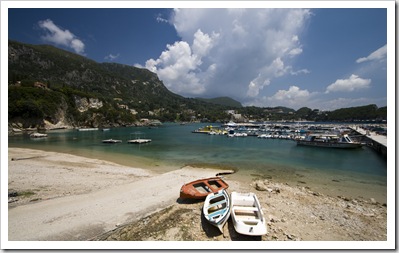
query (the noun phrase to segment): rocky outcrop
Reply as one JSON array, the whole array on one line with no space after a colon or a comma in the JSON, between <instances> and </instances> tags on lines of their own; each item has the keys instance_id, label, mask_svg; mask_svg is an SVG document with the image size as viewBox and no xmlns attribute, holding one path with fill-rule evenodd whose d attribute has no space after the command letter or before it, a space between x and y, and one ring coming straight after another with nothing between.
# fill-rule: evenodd
<instances>
[{"instance_id":1,"label":"rocky outcrop","mask_svg":"<svg viewBox=\"0 0 399 253\"><path fill-rule=\"evenodd\" d=\"M102 107L103 107L103 102L101 101L97 98L88 98L84 97L74 96L76 107L77 108L79 112L84 112L91 108L98 109Z\"/></svg>"}]
</instances>

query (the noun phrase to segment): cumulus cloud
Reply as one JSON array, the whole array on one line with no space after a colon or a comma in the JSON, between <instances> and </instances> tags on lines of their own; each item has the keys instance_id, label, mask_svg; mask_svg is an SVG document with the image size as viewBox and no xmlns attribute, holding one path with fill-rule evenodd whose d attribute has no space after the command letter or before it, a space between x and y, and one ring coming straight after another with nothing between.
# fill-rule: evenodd
<instances>
[{"instance_id":1,"label":"cumulus cloud","mask_svg":"<svg viewBox=\"0 0 399 253\"><path fill-rule=\"evenodd\" d=\"M306 9L175 9L170 20L182 40L168 46L158 59L151 59L146 62L146 68L157 73L159 77L170 90L187 96L194 95L230 96L237 99L261 96L265 86L269 86L273 79L292 74L302 74L308 72L307 70L293 71L290 62L303 52L300 40L300 36L311 13Z\"/></svg>"},{"instance_id":2,"label":"cumulus cloud","mask_svg":"<svg viewBox=\"0 0 399 253\"><path fill-rule=\"evenodd\" d=\"M191 46L186 42L182 41L176 42L172 45L167 45L167 49L163 52L157 60L151 59L146 62L146 68L158 74L159 78L164 81L165 85L173 91L183 94L190 94L195 95L203 93L205 89L204 84L200 79L200 73L198 73L202 64L202 57L208 54L218 36L217 34L209 35L204 33L199 29L194 35L194 40ZM215 70L216 66L211 64L208 69L211 73Z\"/></svg>"},{"instance_id":3,"label":"cumulus cloud","mask_svg":"<svg viewBox=\"0 0 399 253\"><path fill-rule=\"evenodd\" d=\"M312 94L307 90L301 90L299 87L295 86L290 86L288 90L280 90L276 92L273 96L268 98L268 100L277 101L287 101L288 103L293 105L303 101L306 101Z\"/></svg>"},{"instance_id":4,"label":"cumulus cloud","mask_svg":"<svg viewBox=\"0 0 399 253\"><path fill-rule=\"evenodd\" d=\"M250 82L248 86L247 95L249 97L255 97L259 95L259 91L263 89L266 86L270 84L270 80L269 79L263 80L260 75L259 76Z\"/></svg>"},{"instance_id":5,"label":"cumulus cloud","mask_svg":"<svg viewBox=\"0 0 399 253\"><path fill-rule=\"evenodd\" d=\"M384 45L384 46L371 53L371 54L366 57L363 57L356 60L357 63L360 63L368 61L376 61L386 59L387 51L387 45Z\"/></svg>"},{"instance_id":6,"label":"cumulus cloud","mask_svg":"<svg viewBox=\"0 0 399 253\"><path fill-rule=\"evenodd\" d=\"M284 106L289 107L294 109L298 109L306 106L312 108L319 108L315 105L320 105L320 102L318 98L319 92L311 92L306 89L302 89L298 86L292 85L286 90L281 89L277 91L274 95L270 96L265 96L256 98L250 102L244 103L244 105L265 106L272 106L270 107L279 106Z\"/></svg>"},{"instance_id":7,"label":"cumulus cloud","mask_svg":"<svg viewBox=\"0 0 399 253\"><path fill-rule=\"evenodd\" d=\"M359 77L359 76L353 74L347 79L340 79L336 80L336 81L328 86L325 93L336 92L350 92L355 90L368 88L371 82L371 79L364 79Z\"/></svg>"},{"instance_id":8,"label":"cumulus cloud","mask_svg":"<svg viewBox=\"0 0 399 253\"><path fill-rule=\"evenodd\" d=\"M41 21L39 21L39 27L43 29L45 31L45 35L41 37L45 42L49 42L59 46L62 46L73 49L76 53L80 54L84 54L84 50L85 46L83 42L79 39L72 33L68 30L60 28L59 26L55 25L53 21L49 19Z\"/></svg>"},{"instance_id":9,"label":"cumulus cloud","mask_svg":"<svg viewBox=\"0 0 399 253\"><path fill-rule=\"evenodd\" d=\"M170 22L166 19L162 17L162 14L158 14L156 18L156 21L162 23L168 23Z\"/></svg>"},{"instance_id":10,"label":"cumulus cloud","mask_svg":"<svg viewBox=\"0 0 399 253\"><path fill-rule=\"evenodd\" d=\"M105 60L113 61L118 58L119 58L120 54L119 53L115 55L114 54L110 54L104 57Z\"/></svg>"}]
</instances>

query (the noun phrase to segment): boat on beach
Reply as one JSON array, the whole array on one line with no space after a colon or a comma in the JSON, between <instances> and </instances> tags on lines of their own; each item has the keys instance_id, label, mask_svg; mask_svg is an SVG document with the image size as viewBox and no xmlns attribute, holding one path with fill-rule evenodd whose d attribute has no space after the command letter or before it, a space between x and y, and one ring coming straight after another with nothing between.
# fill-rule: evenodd
<instances>
[{"instance_id":1,"label":"boat on beach","mask_svg":"<svg viewBox=\"0 0 399 253\"><path fill-rule=\"evenodd\" d=\"M263 212L259 201L256 195L252 192L248 193L244 193L232 192L230 197L231 201L231 215L234 227L236 231L241 234L253 236L260 236L266 234L267 232L266 224Z\"/></svg>"},{"instance_id":2,"label":"boat on beach","mask_svg":"<svg viewBox=\"0 0 399 253\"><path fill-rule=\"evenodd\" d=\"M217 192L209 194L206 198L204 203L203 210L204 216L207 221L211 224L219 229L223 234L223 227L229 218L230 216L230 199L229 195L225 189L222 189Z\"/></svg>"},{"instance_id":3,"label":"boat on beach","mask_svg":"<svg viewBox=\"0 0 399 253\"><path fill-rule=\"evenodd\" d=\"M308 146L322 147L335 148L348 149L359 148L363 146L363 144L359 142L355 141L352 140L349 136L350 135L345 134L341 136L337 135L315 134L309 134L311 135L307 135L304 139L300 139L296 140L297 144L297 145Z\"/></svg>"},{"instance_id":4,"label":"boat on beach","mask_svg":"<svg viewBox=\"0 0 399 253\"><path fill-rule=\"evenodd\" d=\"M191 199L204 200L209 194L217 192L223 189L227 189L229 186L222 178L218 177L210 177L212 178L208 178L196 180L183 185L180 190L180 198L183 199Z\"/></svg>"},{"instance_id":5,"label":"boat on beach","mask_svg":"<svg viewBox=\"0 0 399 253\"><path fill-rule=\"evenodd\" d=\"M112 144L121 143L122 143L122 140L107 139L105 140L103 140L102 143Z\"/></svg>"}]
</instances>

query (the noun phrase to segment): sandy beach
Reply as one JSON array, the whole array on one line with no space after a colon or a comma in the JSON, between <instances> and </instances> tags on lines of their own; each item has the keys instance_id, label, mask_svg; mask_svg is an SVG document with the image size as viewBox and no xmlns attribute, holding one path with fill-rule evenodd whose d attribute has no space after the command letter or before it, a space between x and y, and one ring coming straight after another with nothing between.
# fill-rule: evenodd
<instances>
[{"instance_id":1,"label":"sandy beach","mask_svg":"<svg viewBox=\"0 0 399 253\"><path fill-rule=\"evenodd\" d=\"M202 168L185 167L161 174L148 170L128 167L105 161L59 153L17 148L8 148L8 186L9 192L8 223L8 241L76 241L97 240L170 241L220 241L249 240L236 234L230 222L225 226L225 233L221 234L203 220L201 214L202 202L187 203L178 199L180 187L185 183L201 178L215 176L221 170ZM258 195L267 220L268 234L256 239L264 241L387 241L387 204L378 202L374 199L351 198L344 196L328 196L314 191L308 187L293 186L262 178L256 178L250 183L234 180L231 175L225 175L223 179L230 184L229 191L254 192Z\"/></svg>"}]
</instances>

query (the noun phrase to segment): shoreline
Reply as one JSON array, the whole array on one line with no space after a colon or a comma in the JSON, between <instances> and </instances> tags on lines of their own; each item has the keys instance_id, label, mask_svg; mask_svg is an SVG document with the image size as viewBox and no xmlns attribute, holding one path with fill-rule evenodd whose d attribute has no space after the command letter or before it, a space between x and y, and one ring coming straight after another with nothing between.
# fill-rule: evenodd
<instances>
[{"instance_id":1,"label":"shoreline","mask_svg":"<svg viewBox=\"0 0 399 253\"><path fill-rule=\"evenodd\" d=\"M203 226L196 225L196 236L188 237L198 241L235 239L232 233L227 237L217 235L209 237L201 221L201 203L187 204L178 202L179 190L182 184L199 178L212 176L221 171L217 169L184 167L164 173L156 173L147 169L133 168L101 160L60 153L28 149L8 148L9 178L8 187L18 192L35 192L20 196L20 200L9 203L9 240L76 240L81 241L99 238L103 240L124 239L117 236L119 232L152 217L160 217L170 210L179 213L184 209L194 216L182 221L183 226L198 222ZM261 201L268 224L269 233L261 240L365 240L378 241L387 239L387 205L374 199L351 198L346 196L327 196L304 185L297 186L262 178L252 179L250 183L236 174L224 176L230 186L229 191L255 192ZM135 235L136 240L183 240L188 238L172 232L168 237L158 237L152 234L147 237ZM151 231L152 223L147 221L141 229ZM100 238L105 234L112 236Z\"/></svg>"},{"instance_id":2,"label":"shoreline","mask_svg":"<svg viewBox=\"0 0 399 253\"><path fill-rule=\"evenodd\" d=\"M91 150L91 151L80 150L78 153L73 150L62 151L60 150L54 150L59 153L80 156L89 159L97 159L107 161L123 167L128 167L141 168L152 173L161 174L180 168L187 166L199 168L205 167L220 170L234 170L237 172L231 175L231 179L247 184L251 183L254 179L272 179L277 182L286 183L296 187L308 187L323 194L333 196L341 196L355 198L374 199L381 203L387 203L387 182L380 179L373 175L369 176L359 173L354 172L350 173L344 171L338 170L319 171L306 168L291 167L284 165L272 165L266 164L262 170L250 171L246 169L241 169L227 164L205 163L198 163L194 164L186 163L173 163L156 160L131 154L127 156L124 154L110 154ZM23 149L41 150L47 152L52 152L44 147L38 149L29 147Z\"/></svg>"}]
</instances>

